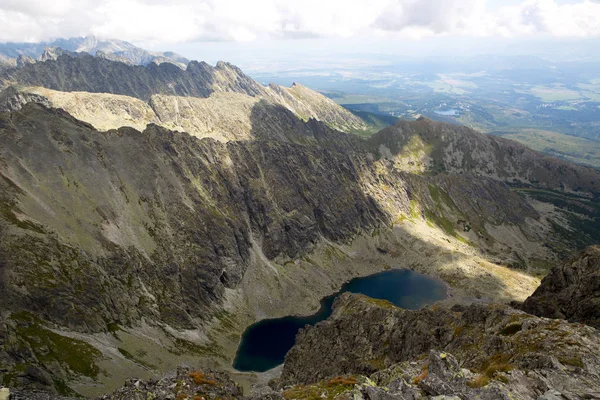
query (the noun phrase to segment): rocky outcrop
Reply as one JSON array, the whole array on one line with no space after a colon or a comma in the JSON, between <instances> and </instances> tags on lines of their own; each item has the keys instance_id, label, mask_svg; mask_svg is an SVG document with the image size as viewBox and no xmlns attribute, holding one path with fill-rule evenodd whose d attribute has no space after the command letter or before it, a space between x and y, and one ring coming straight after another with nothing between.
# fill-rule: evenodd
<instances>
[{"instance_id":1,"label":"rocky outcrop","mask_svg":"<svg viewBox=\"0 0 600 400\"><path fill-rule=\"evenodd\" d=\"M521 307L526 312L543 317L565 319L571 322L580 322L600 329L600 246L594 246L588 248L580 254L552 270L542 281L538 289L525 301Z\"/></svg>"},{"instance_id":2,"label":"rocky outcrop","mask_svg":"<svg viewBox=\"0 0 600 400\"><path fill-rule=\"evenodd\" d=\"M18 90L16 87L10 87L0 92L0 112L12 112L21 110L24 105L28 103L35 103L43 105L50 108L52 105L51 101L45 96L27 91Z\"/></svg>"},{"instance_id":3,"label":"rocky outcrop","mask_svg":"<svg viewBox=\"0 0 600 400\"><path fill-rule=\"evenodd\" d=\"M249 251L253 241L261 243L262 251L271 259L283 253L292 258L304 251L322 235L332 240L349 238L360 230L383 223L387 218L374 201L362 192L358 183L358 168L365 168L338 149L327 146L304 146L280 139L263 142L221 144L212 140L199 141L192 137L151 126L142 133L129 129L100 133L62 112L29 105L22 112L0 115L3 202L2 215L9 226L0 254L7 277L3 282L8 286L1 301L3 309L25 308L77 330L104 330L109 319L127 320L159 314L176 325L191 326L194 319L205 316L212 305L218 303L225 287L234 287L241 279L250 261ZM307 134L324 135L328 132L299 122L303 129L289 136L318 143L320 139ZM39 256L56 252L50 263L34 260ZM35 301L49 296L57 300L52 303ZM18 295L24 284L30 296ZM60 264L65 275L52 272ZM319 163L319 180L315 176L315 163ZM153 295L155 283L158 291L169 295ZM138 273L149 274L140 281ZM41 190L36 182L44 182Z\"/></svg>"},{"instance_id":4,"label":"rocky outcrop","mask_svg":"<svg viewBox=\"0 0 600 400\"><path fill-rule=\"evenodd\" d=\"M61 92L39 87L35 88L16 88L11 86L0 93L0 111L19 111L23 105L29 102L33 102L50 107L63 109L76 118L92 125L99 130L116 129L122 127L131 127L141 131L145 129L148 124L156 124L160 123L152 108L146 103L138 99L126 96L101 93L75 92Z\"/></svg>"},{"instance_id":5,"label":"rocky outcrop","mask_svg":"<svg viewBox=\"0 0 600 400\"><path fill-rule=\"evenodd\" d=\"M233 382L227 374L210 370L199 371L188 368L179 368L175 374L161 379L146 381L134 379L128 380L124 386L112 394L101 397L97 400L121 400L174 399L224 399L241 400L243 396L243 390L239 385Z\"/></svg>"},{"instance_id":6,"label":"rocky outcrop","mask_svg":"<svg viewBox=\"0 0 600 400\"><path fill-rule=\"evenodd\" d=\"M589 167L581 166L537 152L515 142L490 135L483 135L469 128L436 122L425 118L420 118L415 121L402 121L379 132L369 139L371 146L379 155L392 161L402 170L428 174L451 173L471 173L478 176L486 176L503 181L509 184L525 184L540 188L574 192L594 197L600 195L600 182L598 170Z\"/></svg>"},{"instance_id":7,"label":"rocky outcrop","mask_svg":"<svg viewBox=\"0 0 600 400\"><path fill-rule=\"evenodd\" d=\"M544 394L558 393L568 398L584 398L594 396L600 386L599 365L600 335L597 330L586 326L532 316L504 305L494 304L476 304L451 310L433 306L417 311L402 310L386 302L371 299L364 296L346 293L335 300L333 316L313 327L307 327L298 334L294 348L287 354L280 382L275 382L280 388L295 385L311 385L330 380L335 376L368 375L377 387L383 383L392 392L402 392L400 399L443 395L469 399L482 398L497 399L504 398L537 399ZM367 392L369 398L381 398L387 391L374 388Z\"/></svg>"}]
</instances>

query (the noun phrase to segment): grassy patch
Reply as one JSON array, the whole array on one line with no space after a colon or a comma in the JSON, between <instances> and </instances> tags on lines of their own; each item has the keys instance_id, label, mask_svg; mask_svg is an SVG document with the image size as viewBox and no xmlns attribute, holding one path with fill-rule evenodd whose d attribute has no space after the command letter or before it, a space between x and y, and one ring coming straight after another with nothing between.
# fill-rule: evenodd
<instances>
[{"instance_id":1,"label":"grassy patch","mask_svg":"<svg viewBox=\"0 0 600 400\"><path fill-rule=\"evenodd\" d=\"M175 338L175 349L171 349L170 352L177 355L181 355L185 353L193 353L200 356L207 356L219 358L224 360L227 358L223 355L224 351L223 348L219 346L215 343L211 343L206 345L201 345L185 340L179 338Z\"/></svg>"},{"instance_id":2,"label":"grassy patch","mask_svg":"<svg viewBox=\"0 0 600 400\"><path fill-rule=\"evenodd\" d=\"M505 373L515 368L514 366L508 363L511 358L511 356L507 354L496 354L486 360L483 364L479 374L471 381L467 382L468 387L477 388L485 386L493 379L504 381L503 377L496 375L499 373Z\"/></svg>"},{"instance_id":3,"label":"grassy patch","mask_svg":"<svg viewBox=\"0 0 600 400\"><path fill-rule=\"evenodd\" d=\"M394 308L398 308L392 303L386 300L382 299L376 299L369 297L365 296L365 300L370 303L374 304L381 308L391 309Z\"/></svg>"},{"instance_id":4,"label":"grassy patch","mask_svg":"<svg viewBox=\"0 0 600 400\"><path fill-rule=\"evenodd\" d=\"M596 167L600 167L600 142L588 139L546 130L536 129L518 129L513 132L501 133L497 133L499 136L516 141L528 147L541 152L577 163L591 165Z\"/></svg>"},{"instance_id":5,"label":"grassy patch","mask_svg":"<svg viewBox=\"0 0 600 400\"><path fill-rule=\"evenodd\" d=\"M564 365L572 366L580 368L584 368L585 366L581 358L577 357L558 357L558 360Z\"/></svg>"},{"instance_id":6,"label":"grassy patch","mask_svg":"<svg viewBox=\"0 0 600 400\"><path fill-rule=\"evenodd\" d=\"M11 319L17 322L16 334L19 339L28 344L38 360L42 365L57 362L64 367L76 374L86 376L92 378L96 378L101 371L94 361L101 356L101 353L95 348L86 342L60 335L42 326L38 320L27 312L22 312L11 315ZM74 393L71 389L66 386L62 380L56 380L55 385L56 389L62 394L70 394Z\"/></svg>"}]
</instances>

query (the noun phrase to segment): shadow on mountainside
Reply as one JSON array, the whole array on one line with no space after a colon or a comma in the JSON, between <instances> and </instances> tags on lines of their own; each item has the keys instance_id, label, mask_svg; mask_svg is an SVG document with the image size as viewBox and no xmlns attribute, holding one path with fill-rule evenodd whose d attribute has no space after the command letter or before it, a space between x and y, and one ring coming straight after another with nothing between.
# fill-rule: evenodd
<instances>
[{"instance_id":1,"label":"shadow on mountainside","mask_svg":"<svg viewBox=\"0 0 600 400\"><path fill-rule=\"evenodd\" d=\"M466 289L471 295L512 300L511 290L502 281L521 274L485 262L485 257L497 263L499 258L486 253L476 262L471 254L479 253L457 240L456 230L463 229L467 221L449 221L459 213L474 215L468 223L483 230L486 222L501 224L524 224L524 218L536 218L537 212L504 185L490 179L469 176L439 177L426 177L389 170L382 176L382 168L354 138L332 130L322 123L312 120L307 123L300 122L295 118L289 118L287 110L268 110L269 122L265 117L265 104L258 104L252 112L253 137L269 138L268 127L275 123L278 132L285 132L285 140L262 140L245 144L249 147L260 146L261 159L253 162L254 169L261 165L262 171L255 170L256 179L262 179L270 192L264 195L272 199L280 211L276 215L303 214L302 220L314 227L313 243L321 236L331 241L348 242L367 232L388 232L373 237L368 254L360 253L360 258L378 260L395 267L404 267L439 276ZM420 228L426 231L421 237L409 230L407 224L396 225L393 235L389 228L396 222L387 203L392 202L399 208L395 211L410 215L415 201L421 202L422 209L417 218L421 219ZM292 236L302 229L296 221L271 221L271 226L259 223L253 225L263 227L262 235L267 238ZM469 190L456 193L454 189L462 184ZM251 183L242 183L248 192L252 191ZM428 217L437 229L424 223ZM379 241L388 243L379 247L371 245ZM267 244L265 254L274 257ZM457 251L456 246L467 248L467 252ZM493 206L495 202L504 202L504 207ZM229 149L242 145L230 143ZM252 176L246 172L240 176Z\"/></svg>"}]
</instances>

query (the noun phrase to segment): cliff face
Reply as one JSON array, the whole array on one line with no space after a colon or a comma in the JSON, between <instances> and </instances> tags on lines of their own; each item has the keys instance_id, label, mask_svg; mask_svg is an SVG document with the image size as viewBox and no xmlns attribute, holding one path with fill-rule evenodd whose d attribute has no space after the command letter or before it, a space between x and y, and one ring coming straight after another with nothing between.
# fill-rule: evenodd
<instances>
[{"instance_id":1,"label":"cliff face","mask_svg":"<svg viewBox=\"0 0 600 400\"><path fill-rule=\"evenodd\" d=\"M543 317L565 319L572 322L580 322L600 329L600 246L593 246L552 270L542 281L539 287L522 305L522 309L529 313Z\"/></svg>"},{"instance_id":2,"label":"cliff face","mask_svg":"<svg viewBox=\"0 0 600 400\"><path fill-rule=\"evenodd\" d=\"M129 129L101 133L61 112L30 105L22 112L1 115L3 215L9 225L3 245L3 257L11 271L4 282L7 295L1 301L4 309L23 307L75 329L104 330L107 320L131 321L151 314L182 326L190 326L192 320L203 316L221 296L224 287L233 287L239 282L248 264L251 241L256 240L270 259L282 253L293 257L322 235L331 240L347 238L362 229L386 222L386 217L373 200L359 190L357 168L364 168L335 148L299 145L279 140L262 143L233 143L226 145L211 140L199 141L186 134L177 134L152 126L142 133ZM306 124L298 137L302 139L313 130ZM145 298L156 298L146 307L135 306ZM156 291L170 294L163 298L144 294ZM28 287L29 297L18 296L22 286ZM54 304L36 301L48 297L57 298ZM89 307L71 308L72 302L81 302ZM321 171L319 180L308 171ZM148 277L139 281L138 271ZM56 266L64 273L55 275ZM315 136L305 138L318 143Z\"/></svg>"},{"instance_id":3,"label":"cliff face","mask_svg":"<svg viewBox=\"0 0 600 400\"><path fill-rule=\"evenodd\" d=\"M600 385L599 366L600 335L597 330L583 325L538 318L499 304L474 304L465 308L448 309L432 307L417 311L402 310L386 302L346 293L335 301L333 314L328 320L302 330L297 337L296 344L286 358L279 386L300 385L318 385L337 376L370 376L373 388L369 397L385 391L398 394L400 399L442 395L471 399L481 398L500 399L508 398L537 399L543 394L580 398L594 394Z\"/></svg>"}]
</instances>

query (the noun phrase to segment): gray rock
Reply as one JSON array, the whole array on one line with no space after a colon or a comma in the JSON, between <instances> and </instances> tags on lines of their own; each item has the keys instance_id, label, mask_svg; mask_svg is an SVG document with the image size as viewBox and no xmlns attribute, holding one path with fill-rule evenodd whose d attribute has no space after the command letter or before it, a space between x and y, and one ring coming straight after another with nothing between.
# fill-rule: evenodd
<instances>
[{"instance_id":1,"label":"gray rock","mask_svg":"<svg viewBox=\"0 0 600 400\"><path fill-rule=\"evenodd\" d=\"M564 400L564 398L561 394L561 393L555 390L549 390L549 391L545 393L536 400Z\"/></svg>"},{"instance_id":2,"label":"gray rock","mask_svg":"<svg viewBox=\"0 0 600 400\"><path fill-rule=\"evenodd\" d=\"M395 363L372 374L371 379L390 393L392 382L400 387L407 385L428 396L458 396L465 399L537 399L541 391L555 390L563 394L593 392L600 384L599 367L600 333L592 328L581 325L538 318L513 309L506 305L470 305L460 313L441 308L408 311L393 307L384 307L364 296L346 293L335 301L332 317L312 327L305 328L297 337L296 344L286 357L281 378L283 384L309 384L323 378L340 374L369 374L373 366L372 359L385 359ZM505 329L518 321L528 329ZM476 373L465 374L460 366L472 369ZM449 332L462 332L459 336Z\"/></svg>"},{"instance_id":3,"label":"gray rock","mask_svg":"<svg viewBox=\"0 0 600 400\"><path fill-rule=\"evenodd\" d=\"M537 290L529 297L525 301L520 308L529 313L544 317L565 319L572 322L581 322L600 329L600 246L592 246L563 264L554 268L542 281Z\"/></svg>"}]
</instances>

